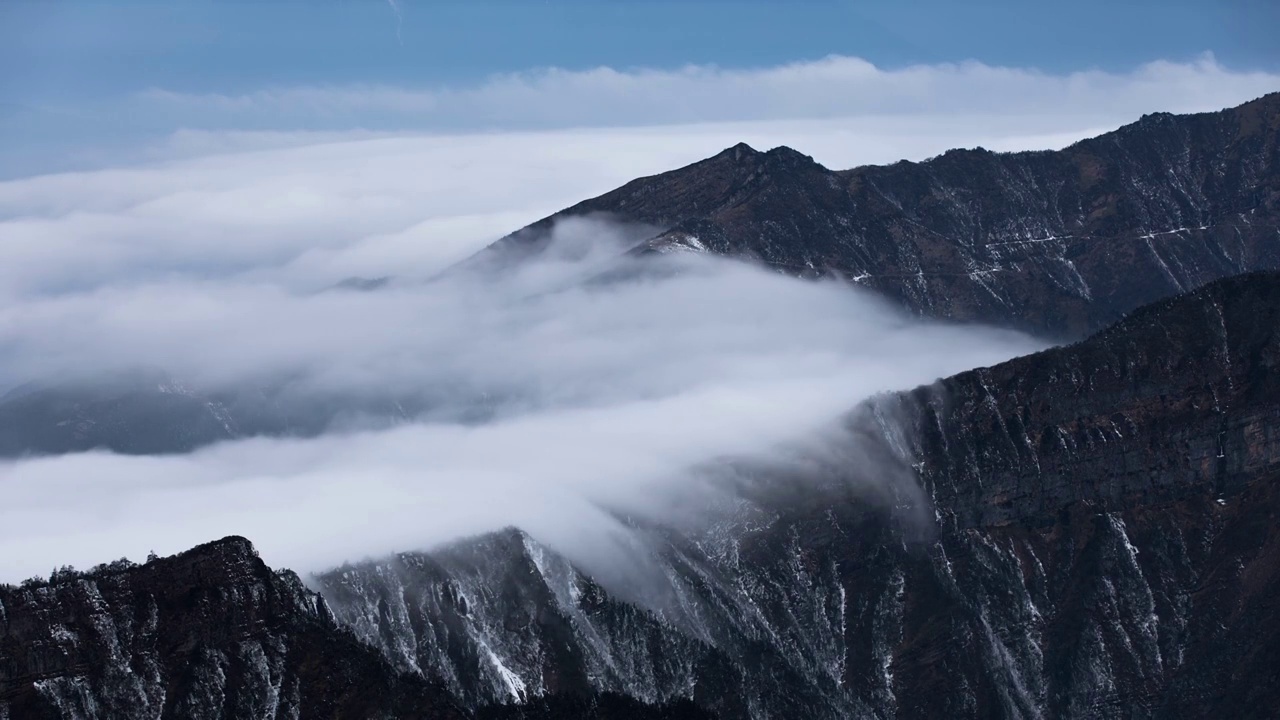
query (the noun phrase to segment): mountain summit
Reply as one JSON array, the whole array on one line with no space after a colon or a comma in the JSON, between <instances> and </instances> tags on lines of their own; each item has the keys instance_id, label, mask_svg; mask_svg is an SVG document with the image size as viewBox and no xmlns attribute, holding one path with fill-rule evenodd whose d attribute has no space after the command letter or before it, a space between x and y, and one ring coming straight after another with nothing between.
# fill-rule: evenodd
<instances>
[{"instance_id":1,"label":"mountain summit","mask_svg":"<svg viewBox=\"0 0 1280 720\"><path fill-rule=\"evenodd\" d=\"M1236 273L1280 268L1280 92L1231 109L1194 115L1150 114L1127 126L1058 151L995 153L983 149L953 150L926 161L832 171L786 146L760 152L743 143L687 167L637 180L537 222L496 242L471 261L495 262L537 254L556 220L595 214L662 229L636 247L634 252L702 251L752 259L797 276L837 275L882 293L921 316L1004 325L1056 337L1081 337L1118 319L1136 307Z\"/></svg>"}]
</instances>

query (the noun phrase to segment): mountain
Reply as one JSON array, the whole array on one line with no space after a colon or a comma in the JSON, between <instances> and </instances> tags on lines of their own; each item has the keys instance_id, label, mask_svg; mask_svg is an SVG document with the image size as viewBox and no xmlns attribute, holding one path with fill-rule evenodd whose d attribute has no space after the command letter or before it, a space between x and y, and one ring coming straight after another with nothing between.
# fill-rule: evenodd
<instances>
[{"instance_id":1,"label":"mountain","mask_svg":"<svg viewBox=\"0 0 1280 720\"><path fill-rule=\"evenodd\" d=\"M50 582L33 582L0 591L0 718L19 720L46 718L219 717L332 717L463 718L468 716L443 689L419 677L397 673L383 658L336 625L319 597L306 590L295 574L267 569L244 538L227 538L169 558L155 559L140 567L122 561L82 574L71 571L55 573Z\"/></svg>"},{"instance_id":2,"label":"mountain","mask_svg":"<svg viewBox=\"0 0 1280 720\"><path fill-rule=\"evenodd\" d=\"M638 242L633 253L696 251L751 258L792 276L838 275L879 292L922 316L1009 326L1049 337L1077 338L1104 327L1139 306L1227 276L1255 270L1280 269L1280 92L1231 109L1195 115L1151 114L1128 126L1058 151L995 153L982 149L954 150L926 161L832 171L786 146L761 153L742 143L694 165L637 180L544 219L500 240L465 263L470 268L499 268L541 252L556 221L579 216L605 216L628 224L656 226L662 231Z\"/></svg>"},{"instance_id":3,"label":"mountain","mask_svg":"<svg viewBox=\"0 0 1280 720\"><path fill-rule=\"evenodd\" d=\"M105 447L118 452L140 454L187 451L213 442L238 437L240 424L221 402L190 390L160 373L138 373L127 376L44 386L22 386L0 397L0 455L9 457L33 454L56 454Z\"/></svg>"},{"instance_id":4,"label":"mountain","mask_svg":"<svg viewBox=\"0 0 1280 720\"><path fill-rule=\"evenodd\" d=\"M196 695L227 708L269 697L330 715L367 716L430 708L478 707L515 717L570 716L624 703L631 717L838 717L1177 718L1270 716L1280 699L1273 671L1280 663L1280 305L1280 273L1255 273L1227 279L1144 307L1086 340L865 402L848 414L842 445L802 463L747 468L749 508L699 533L635 524L650 551L656 585L643 600L618 592L519 530L510 529L437 549L339 568L309 580L322 601L286 573L270 573L237 538L145 565L0 591L0 717L27 717L26 708L118 703L124 697L162 698L173 707Z\"/></svg>"},{"instance_id":5,"label":"mountain","mask_svg":"<svg viewBox=\"0 0 1280 720\"><path fill-rule=\"evenodd\" d=\"M543 698L524 707L498 706L470 710L461 706L439 683L397 669L335 621L321 597L306 589L294 572L269 570L245 538L229 537L168 558L155 558L140 566L123 560L83 572L57 570L49 581L31 580L16 588L0 587L0 718L16 720L83 718L368 718L442 720L519 718L527 720L590 717L692 720L707 717L689 702L652 707L627 697L605 694L573 698Z\"/></svg>"}]
</instances>

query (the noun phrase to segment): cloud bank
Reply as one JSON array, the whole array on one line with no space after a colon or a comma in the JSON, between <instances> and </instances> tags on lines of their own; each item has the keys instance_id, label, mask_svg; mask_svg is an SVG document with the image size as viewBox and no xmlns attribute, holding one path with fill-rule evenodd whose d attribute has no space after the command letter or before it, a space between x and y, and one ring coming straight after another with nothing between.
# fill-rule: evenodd
<instances>
[{"instance_id":1,"label":"cloud bank","mask_svg":"<svg viewBox=\"0 0 1280 720\"><path fill-rule=\"evenodd\" d=\"M0 580L14 581L68 562L81 566L153 550L168 553L233 532L254 539L269 562L307 570L516 523L574 557L616 529L601 507L661 515L690 483L690 467L723 457L760 455L826 427L861 399L1030 351L1037 343L1011 334L911 322L859 290L823 283L803 283L735 263L691 256L668 258L672 270L605 287L587 282L613 261L626 228L574 222L557 227L562 253L495 283L464 277L433 279L440 271L511 230L633 178L687 164L742 140L763 149L787 143L834 167L925 157L959 145L1005 150L1057 147L1156 110L1193 111L1232 105L1280 87L1275 75L1231 71L1206 58L1191 64L1153 63L1126 74L1085 72L1062 76L971 63L884 70L850 57L757 70L546 71L501 77L473 88L296 88L199 97L156 90L124 101L164 136L102 169L20 177L0 185L0 386L149 365L203 387L225 387L288 375L312 391L428 393L438 411L415 424L301 440L257 439L227 443L180 457L120 457L97 452L0 464ZM376 293L323 291L344 278L390 276L398 281ZM458 412L478 403L491 409L483 422L458 422Z\"/></svg>"},{"instance_id":2,"label":"cloud bank","mask_svg":"<svg viewBox=\"0 0 1280 720\"><path fill-rule=\"evenodd\" d=\"M20 106L0 118L0 132L21 141L0 149L0 179L65 168L98 168L137 160L140 153L155 159L413 134L445 139L482 134L501 136L517 132L585 131L587 146L606 134L614 146L651 155L650 173L671 165L657 165L658 159L691 161L739 141L763 145L790 144L835 167L928 157L954 147L981 145L995 151L1058 147L1154 111L1189 112L1217 110L1280 89L1280 74L1226 67L1207 54L1191 62L1154 61L1125 72L1090 70L1060 74L971 62L883 68L856 57L839 56L762 68L685 67L674 69L546 69L496 76L477 83L423 87L361 84L234 88L215 93L191 93L178 88L152 88L78 108ZM676 141L669 147L654 137L669 135Z\"/></svg>"},{"instance_id":3,"label":"cloud bank","mask_svg":"<svg viewBox=\"0 0 1280 720\"><path fill-rule=\"evenodd\" d=\"M581 284L598 269L588 258L538 268L497 287L468 278L372 293L236 297L234 288L188 285L166 288L167 296L97 297L86 302L77 321L41 315L30 333L6 338L9 345L36 346L32 354L73 359L73 343L94 362L145 358L202 381L228 382L273 367L304 368L319 380L348 390L382 385L450 388L449 404L493 399L499 411L483 424L429 421L369 432L335 433L309 440L255 439L225 443L184 456L132 457L93 453L17 461L0 466L6 502L0 510L0 578L13 581L67 562L84 565L120 556L174 551L232 532L252 538L270 563L315 571L346 560L424 546L513 524L579 558L617 529L601 507L657 517L692 481L691 468L720 457L768 457L770 448L832 426L836 418L864 397L1027 352L1037 344L1015 334L921 323L901 316L865 292L836 283L805 283L730 261L683 255L667 259L668 271L613 285ZM191 317L192 303L215 309L219 318Z\"/></svg>"},{"instance_id":4,"label":"cloud bank","mask_svg":"<svg viewBox=\"0 0 1280 720\"><path fill-rule=\"evenodd\" d=\"M140 93L139 100L156 112L200 112L207 118L255 122L286 118L292 123L377 122L422 127L559 128L945 114L1067 115L1077 117L1133 115L1156 111L1184 112L1217 109L1277 89L1280 76L1264 72L1232 71L1207 54L1190 63L1154 61L1123 74L1092 70L1056 75L1030 69L993 66L974 61L884 69L857 57L837 56L767 68L737 69L693 65L674 70L597 68L578 72L554 68L497 76L477 86L418 89L375 85L262 89L238 94L194 94L155 89Z\"/></svg>"}]
</instances>

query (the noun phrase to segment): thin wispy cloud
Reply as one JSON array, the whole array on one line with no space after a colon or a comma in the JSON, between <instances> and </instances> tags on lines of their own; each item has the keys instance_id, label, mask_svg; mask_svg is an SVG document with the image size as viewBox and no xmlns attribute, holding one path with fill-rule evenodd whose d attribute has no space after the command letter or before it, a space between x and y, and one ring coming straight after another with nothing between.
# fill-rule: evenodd
<instances>
[{"instance_id":1,"label":"thin wispy cloud","mask_svg":"<svg viewBox=\"0 0 1280 720\"><path fill-rule=\"evenodd\" d=\"M1242 102L1280 87L1280 76L1269 72L1230 70L1207 53L1194 62L1155 61L1123 73L1089 70L1063 74L969 62L882 68L860 58L839 56L756 69L690 65L676 70L599 68L578 71L555 68L496 76L476 85L419 88L377 85L344 85L266 88L240 93L186 93L157 88L141 93L137 99L154 112L201 113L205 122L287 122L329 126L351 121L363 127L430 127L550 128L920 115L984 114L1065 116L1073 121L1133 116L1152 111L1188 112L1216 109Z\"/></svg>"}]
</instances>

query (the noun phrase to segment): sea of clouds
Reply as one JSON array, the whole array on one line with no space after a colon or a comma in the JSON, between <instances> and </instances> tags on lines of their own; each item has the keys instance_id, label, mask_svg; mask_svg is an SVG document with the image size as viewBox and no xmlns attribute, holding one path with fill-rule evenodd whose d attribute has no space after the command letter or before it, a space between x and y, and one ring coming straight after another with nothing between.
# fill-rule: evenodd
<instances>
[{"instance_id":1,"label":"sea of clouds","mask_svg":"<svg viewBox=\"0 0 1280 720\"><path fill-rule=\"evenodd\" d=\"M1086 73L1064 76L970 64L882 70L850 57L753 71L723 70L548 72L502 77L469 89L285 88L209 97L153 90L120 101L164 116L171 130L101 166L0 181L0 387L156 366L196 388L232 388L287 375L316 393L428 393L441 405L417 422L298 439L251 437L176 456L139 457L97 452L9 461L0 465L0 580L15 581L57 566L173 552L233 533L251 538L269 563L309 571L515 524L570 555L617 526L606 509L659 515L693 477L689 469L724 457L769 457L775 449L825 431L862 399L1035 350L1042 343L1009 332L913 321L868 293L833 282L802 282L738 262L684 253L659 260L664 269L612 283L594 282L645 229L590 218L558 224L552 253L498 277L442 272L509 231L636 177L675 168L742 141L763 149L786 143L833 167L927 157L951 147L981 145L998 150L1058 147L1154 110L1206 110L1238 103L1280 85L1273 76L1229 71L1208 58L1189 64L1155 63L1126 74ZM330 290L347 277L394 279L374 293ZM320 113L333 127L297 131L300 116ZM456 421L472 403L489 408L483 420Z\"/></svg>"}]
</instances>

